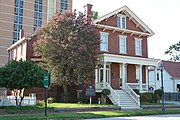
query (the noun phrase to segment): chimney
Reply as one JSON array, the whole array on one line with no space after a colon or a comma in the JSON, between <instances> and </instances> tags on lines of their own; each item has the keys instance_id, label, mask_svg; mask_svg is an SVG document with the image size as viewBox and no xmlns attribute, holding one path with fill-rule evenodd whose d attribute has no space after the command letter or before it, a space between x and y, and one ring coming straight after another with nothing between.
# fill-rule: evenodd
<instances>
[{"instance_id":1,"label":"chimney","mask_svg":"<svg viewBox=\"0 0 180 120\"><path fill-rule=\"evenodd\" d=\"M92 6L94 5L90 4L88 4L84 6L84 13L86 16L88 20L87 21L89 24L91 22L92 10Z\"/></svg>"},{"instance_id":2,"label":"chimney","mask_svg":"<svg viewBox=\"0 0 180 120\"><path fill-rule=\"evenodd\" d=\"M19 40L23 38L24 36L24 30L22 28L19 32Z\"/></svg>"}]
</instances>

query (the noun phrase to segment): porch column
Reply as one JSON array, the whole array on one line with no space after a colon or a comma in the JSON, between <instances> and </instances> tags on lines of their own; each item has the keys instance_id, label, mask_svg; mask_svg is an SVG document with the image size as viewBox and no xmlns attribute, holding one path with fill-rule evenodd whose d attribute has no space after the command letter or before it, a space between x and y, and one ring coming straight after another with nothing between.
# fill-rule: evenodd
<instances>
[{"instance_id":1,"label":"porch column","mask_svg":"<svg viewBox=\"0 0 180 120\"><path fill-rule=\"evenodd\" d=\"M146 71L146 89L148 92L149 86L149 78L148 67L147 66L145 67Z\"/></svg>"},{"instance_id":2,"label":"porch column","mask_svg":"<svg viewBox=\"0 0 180 120\"><path fill-rule=\"evenodd\" d=\"M106 83L105 85L106 81L106 62L104 62L103 65L103 85L105 89L105 87Z\"/></svg>"},{"instance_id":3,"label":"porch column","mask_svg":"<svg viewBox=\"0 0 180 120\"><path fill-rule=\"evenodd\" d=\"M139 67L140 71L140 75L139 86L139 90L142 91L143 90L142 87L142 65L139 65L140 69Z\"/></svg>"},{"instance_id":4,"label":"porch column","mask_svg":"<svg viewBox=\"0 0 180 120\"><path fill-rule=\"evenodd\" d=\"M157 68L158 67L154 66L154 86L155 84L154 90L156 90L156 86L157 74Z\"/></svg>"},{"instance_id":5,"label":"porch column","mask_svg":"<svg viewBox=\"0 0 180 120\"><path fill-rule=\"evenodd\" d=\"M122 74L122 88L124 88L125 81L126 77L126 73L125 66L126 68L125 63L122 63L121 68L122 72L121 70Z\"/></svg>"},{"instance_id":6,"label":"porch column","mask_svg":"<svg viewBox=\"0 0 180 120\"><path fill-rule=\"evenodd\" d=\"M98 81L98 69L96 67L95 72L95 85Z\"/></svg>"}]
</instances>

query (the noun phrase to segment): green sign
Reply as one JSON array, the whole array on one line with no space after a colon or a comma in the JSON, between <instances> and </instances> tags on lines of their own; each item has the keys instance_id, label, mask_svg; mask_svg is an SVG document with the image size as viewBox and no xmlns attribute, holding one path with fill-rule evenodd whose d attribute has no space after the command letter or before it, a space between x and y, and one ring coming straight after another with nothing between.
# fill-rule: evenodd
<instances>
[{"instance_id":1,"label":"green sign","mask_svg":"<svg viewBox=\"0 0 180 120\"><path fill-rule=\"evenodd\" d=\"M49 87L50 81L50 74L47 72L45 72L44 75L44 87L47 88Z\"/></svg>"}]
</instances>

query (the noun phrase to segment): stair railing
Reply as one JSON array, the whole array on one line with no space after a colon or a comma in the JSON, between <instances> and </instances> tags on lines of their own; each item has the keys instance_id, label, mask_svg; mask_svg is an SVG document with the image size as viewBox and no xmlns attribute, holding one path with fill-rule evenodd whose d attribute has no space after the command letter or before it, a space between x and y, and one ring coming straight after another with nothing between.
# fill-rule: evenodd
<instances>
[{"instance_id":1,"label":"stair railing","mask_svg":"<svg viewBox=\"0 0 180 120\"><path fill-rule=\"evenodd\" d=\"M112 101L110 96L112 96L116 102L119 107L120 103L120 97L113 89L106 81L105 86L105 88L110 90L110 92L111 92L109 96L108 96L113 103L114 101L113 100ZM114 103L114 104L115 104L116 103Z\"/></svg>"},{"instance_id":2,"label":"stair railing","mask_svg":"<svg viewBox=\"0 0 180 120\"><path fill-rule=\"evenodd\" d=\"M139 107L140 105L140 96L136 94L133 90L128 84L124 83L124 88L123 88L134 100L137 104Z\"/></svg>"}]
</instances>

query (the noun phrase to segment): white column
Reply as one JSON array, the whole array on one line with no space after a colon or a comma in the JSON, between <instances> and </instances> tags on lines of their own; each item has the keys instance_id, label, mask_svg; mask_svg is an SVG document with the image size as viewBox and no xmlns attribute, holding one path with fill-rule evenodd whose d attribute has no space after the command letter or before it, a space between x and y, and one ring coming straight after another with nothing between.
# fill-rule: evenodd
<instances>
[{"instance_id":1,"label":"white column","mask_svg":"<svg viewBox=\"0 0 180 120\"><path fill-rule=\"evenodd\" d=\"M154 90L156 90L156 86L157 74L157 68L158 67L154 66L154 84L155 86ZM160 76L159 74L159 78L160 80Z\"/></svg>"},{"instance_id":2,"label":"white column","mask_svg":"<svg viewBox=\"0 0 180 120\"><path fill-rule=\"evenodd\" d=\"M105 88L106 76L106 62L104 62L103 65L103 85Z\"/></svg>"},{"instance_id":3,"label":"white column","mask_svg":"<svg viewBox=\"0 0 180 120\"><path fill-rule=\"evenodd\" d=\"M145 67L146 71L146 89L148 92L149 87L148 89L149 83L149 78L148 67L147 66Z\"/></svg>"},{"instance_id":4,"label":"white column","mask_svg":"<svg viewBox=\"0 0 180 120\"><path fill-rule=\"evenodd\" d=\"M125 67L126 67L124 62L121 66L121 71L122 69L121 73L122 71L122 88L124 88L125 81L126 77L126 72Z\"/></svg>"},{"instance_id":5,"label":"white column","mask_svg":"<svg viewBox=\"0 0 180 120\"><path fill-rule=\"evenodd\" d=\"M95 72L95 85L98 81L98 69L96 67Z\"/></svg>"},{"instance_id":6,"label":"white column","mask_svg":"<svg viewBox=\"0 0 180 120\"><path fill-rule=\"evenodd\" d=\"M140 75L139 86L139 90L142 91L142 65L139 65L140 69L139 67L140 71Z\"/></svg>"}]
</instances>

